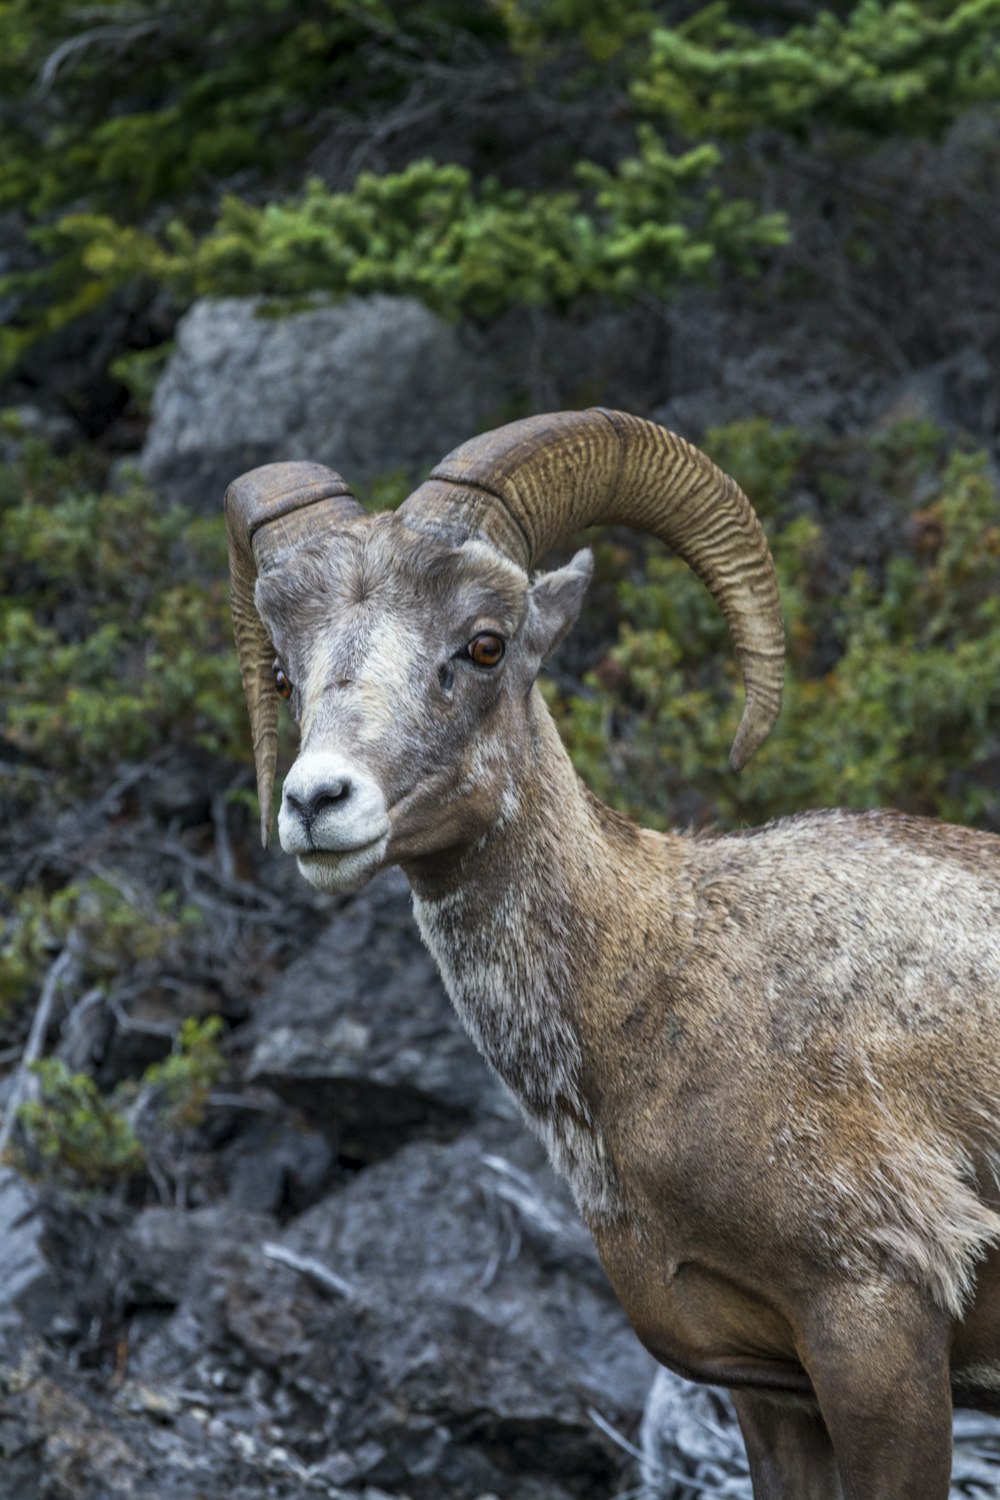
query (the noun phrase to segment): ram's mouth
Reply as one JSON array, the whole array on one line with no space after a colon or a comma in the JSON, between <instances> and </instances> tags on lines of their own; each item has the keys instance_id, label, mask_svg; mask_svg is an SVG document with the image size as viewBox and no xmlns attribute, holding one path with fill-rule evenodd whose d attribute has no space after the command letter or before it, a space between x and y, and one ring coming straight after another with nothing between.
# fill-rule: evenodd
<instances>
[{"instance_id":1,"label":"ram's mouth","mask_svg":"<svg viewBox=\"0 0 1000 1500\"><path fill-rule=\"evenodd\" d=\"M299 871L307 881L319 890L336 893L350 893L359 889L368 882L381 866L388 842L388 834L384 832L374 839L344 850L330 850L316 849L296 854Z\"/></svg>"}]
</instances>

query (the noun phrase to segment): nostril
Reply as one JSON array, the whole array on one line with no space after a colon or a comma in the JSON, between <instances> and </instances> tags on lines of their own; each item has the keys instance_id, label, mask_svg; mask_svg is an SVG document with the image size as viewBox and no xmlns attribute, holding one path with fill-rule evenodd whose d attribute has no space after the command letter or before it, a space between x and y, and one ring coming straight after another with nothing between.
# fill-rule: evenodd
<instances>
[{"instance_id":1,"label":"nostril","mask_svg":"<svg viewBox=\"0 0 1000 1500\"><path fill-rule=\"evenodd\" d=\"M285 788L284 797L288 807L307 829L324 813L332 810L347 802L351 796L354 787L349 779L338 778L307 791Z\"/></svg>"},{"instance_id":2,"label":"nostril","mask_svg":"<svg viewBox=\"0 0 1000 1500\"><path fill-rule=\"evenodd\" d=\"M324 811L340 803L347 801L350 796L352 788L349 780L341 780L319 789L315 792L310 800L310 814L314 818Z\"/></svg>"}]
</instances>

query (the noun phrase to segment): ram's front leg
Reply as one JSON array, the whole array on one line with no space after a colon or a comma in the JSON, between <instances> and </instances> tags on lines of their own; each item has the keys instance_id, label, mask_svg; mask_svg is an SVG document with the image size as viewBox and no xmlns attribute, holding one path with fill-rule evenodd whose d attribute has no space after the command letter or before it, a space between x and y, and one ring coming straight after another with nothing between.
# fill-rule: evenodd
<instances>
[{"instance_id":1,"label":"ram's front leg","mask_svg":"<svg viewBox=\"0 0 1000 1500\"><path fill-rule=\"evenodd\" d=\"M886 1284L852 1288L851 1293L815 1298L799 1356L810 1377L837 1460L845 1500L947 1500L951 1468L952 1414L949 1366L952 1319L914 1286Z\"/></svg>"},{"instance_id":2,"label":"ram's front leg","mask_svg":"<svg viewBox=\"0 0 1000 1500\"><path fill-rule=\"evenodd\" d=\"M843 1500L843 1491L831 1441L818 1411L809 1411L800 1399L779 1397L744 1389L730 1392L746 1445L755 1500Z\"/></svg>"}]
</instances>

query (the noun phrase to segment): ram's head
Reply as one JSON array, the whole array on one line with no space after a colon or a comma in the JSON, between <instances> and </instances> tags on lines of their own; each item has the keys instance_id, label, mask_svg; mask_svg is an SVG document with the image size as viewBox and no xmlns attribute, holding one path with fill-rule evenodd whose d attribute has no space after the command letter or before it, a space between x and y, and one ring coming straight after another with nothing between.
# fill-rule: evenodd
<instances>
[{"instance_id":1,"label":"ram's head","mask_svg":"<svg viewBox=\"0 0 1000 1500\"><path fill-rule=\"evenodd\" d=\"M396 513L367 515L335 472L306 462L265 466L235 480L226 495L235 633L252 728L263 841L269 840L280 698L287 698L300 729L300 752L283 785L279 837L311 883L328 890L355 890L385 864L415 865L452 855L510 815L516 806L519 772L538 739L540 710L533 687L541 663L577 616L592 567L586 550L558 571L531 578L531 567L555 542L599 521L633 525L662 537L692 566L716 598L730 625L746 686L746 705L730 760L736 768L745 762L770 729L781 701L783 638L776 579L763 531L742 491L695 448L654 424L621 413L598 410L524 419L464 444L442 462Z\"/></svg>"}]
</instances>

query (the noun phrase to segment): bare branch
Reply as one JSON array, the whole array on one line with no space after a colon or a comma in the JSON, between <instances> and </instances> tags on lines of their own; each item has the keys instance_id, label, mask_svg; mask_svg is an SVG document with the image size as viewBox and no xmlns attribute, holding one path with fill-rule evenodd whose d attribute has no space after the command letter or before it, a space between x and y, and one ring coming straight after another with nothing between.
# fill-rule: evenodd
<instances>
[{"instance_id":1,"label":"bare branch","mask_svg":"<svg viewBox=\"0 0 1000 1500\"><path fill-rule=\"evenodd\" d=\"M30 1066L41 1056L56 997L60 988L76 966L77 956L74 950L74 933L71 933L66 945L50 967L45 978L29 1034L14 1081L0 1133L0 1156L7 1149L18 1108L28 1093Z\"/></svg>"},{"instance_id":2,"label":"bare branch","mask_svg":"<svg viewBox=\"0 0 1000 1500\"><path fill-rule=\"evenodd\" d=\"M139 991L137 986L133 986L128 997L121 992L113 992L108 998L108 1005L114 1017L119 1030L123 1032L168 1039L172 1042L177 1034L177 1028L169 1024L134 1020L125 1011L124 1004L125 998L130 998Z\"/></svg>"},{"instance_id":3,"label":"bare branch","mask_svg":"<svg viewBox=\"0 0 1000 1500\"><path fill-rule=\"evenodd\" d=\"M166 29L165 17L151 17L130 26L114 25L98 26L67 39L54 49L42 65L36 83L36 92L41 95L50 92L60 71L67 62L76 62L86 49L96 43L110 44L120 51L141 37L154 32Z\"/></svg>"},{"instance_id":4,"label":"bare branch","mask_svg":"<svg viewBox=\"0 0 1000 1500\"><path fill-rule=\"evenodd\" d=\"M261 1248L266 1258L283 1265L303 1275L318 1285L321 1289L348 1300L355 1300L358 1292L352 1285L311 1257L302 1256L272 1242L265 1242Z\"/></svg>"},{"instance_id":5,"label":"bare branch","mask_svg":"<svg viewBox=\"0 0 1000 1500\"><path fill-rule=\"evenodd\" d=\"M223 879L230 881L236 879L236 865L231 841L229 835L227 819L228 806L225 792L218 792L213 795L211 802L211 816L215 837L215 848L217 863Z\"/></svg>"},{"instance_id":6,"label":"bare branch","mask_svg":"<svg viewBox=\"0 0 1000 1500\"><path fill-rule=\"evenodd\" d=\"M588 1406L585 1411L589 1419L619 1447L634 1458L642 1462L647 1462L645 1456L639 1448L632 1443L599 1412L593 1407Z\"/></svg>"},{"instance_id":7,"label":"bare branch","mask_svg":"<svg viewBox=\"0 0 1000 1500\"><path fill-rule=\"evenodd\" d=\"M166 840L152 840L126 836L120 841L123 846L135 849L140 847L147 852L159 854L185 865L228 893L274 912L278 916L285 914L283 906L275 897L253 885L238 878L227 877L209 861L194 854L183 846Z\"/></svg>"}]
</instances>

